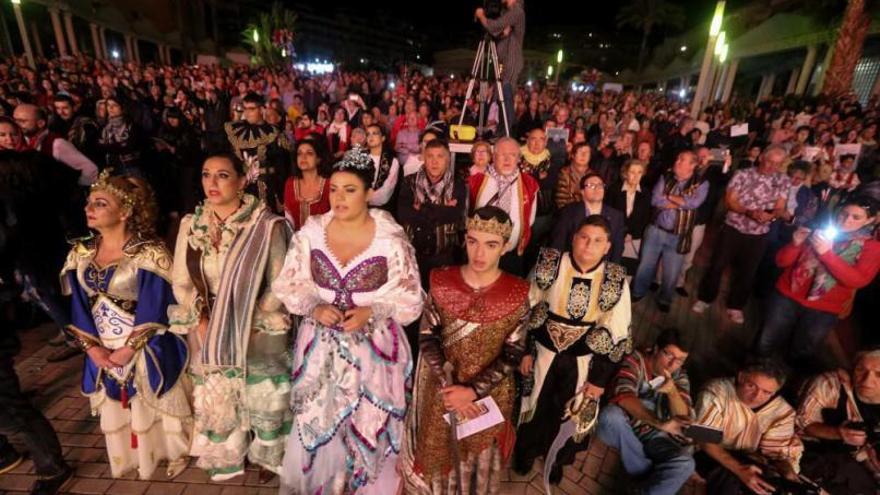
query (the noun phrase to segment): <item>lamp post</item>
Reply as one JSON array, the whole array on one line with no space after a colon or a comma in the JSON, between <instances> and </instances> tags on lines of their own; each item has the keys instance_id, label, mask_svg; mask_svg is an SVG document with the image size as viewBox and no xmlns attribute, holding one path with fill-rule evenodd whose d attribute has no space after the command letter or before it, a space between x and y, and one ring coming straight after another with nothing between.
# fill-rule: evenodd
<instances>
[{"instance_id":1,"label":"lamp post","mask_svg":"<svg viewBox=\"0 0 880 495\"><path fill-rule=\"evenodd\" d=\"M725 0L718 0L710 26L709 35L702 63L696 90L692 101L691 114L691 118L697 118L701 109L711 82L709 79L716 43L720 37L725 5Z\"/></svg>"},{"instance_id":2,"label":"lamp post","mask_svg":"<svg viewBox=\"0 0 880 495\"><path fill-rule=\"evenodd\" d=\"M553 74L553 67L552 65L548 65L547 70L547 79L549 79Z\"/></svg>"},{"instance_id":3,"label":"lamp post","mask_svg":"<svg viewBox=\"0 0 880 495\"><path fill-rule=\"evenodd\" d=\"M21 10L21 0L11 0L16 19L23 45L28 64L33 69L35 69L35 62L25 24Z\"/></svg>"},{"instance_id":4,"label":"lamp post","mask_svg":"<svg viewBox=\"0 0 880 495\"><path fill-rule=\"evenodd\" d=\"M557 61L556 76L555 82L558 86L559 80L559 76L561 72L561 65L563 58L563 50L559 49L557 53L557 57L556 58Z\"/></svg>"}]
</instances>

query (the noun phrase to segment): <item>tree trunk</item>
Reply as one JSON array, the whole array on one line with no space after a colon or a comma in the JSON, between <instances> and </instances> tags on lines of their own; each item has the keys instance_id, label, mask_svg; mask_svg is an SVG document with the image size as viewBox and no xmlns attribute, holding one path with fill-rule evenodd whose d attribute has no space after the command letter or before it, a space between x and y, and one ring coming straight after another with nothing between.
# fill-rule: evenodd
<instances>
[{"instance_id":1,"label":"tree trunk","mask_svg":"<svg viewBox=\"0 0 880 495\"><path fill-rule=\"evenodd\" d=\"M855 68L862 54L865 40L870 23L870 18L865 12L865 0L848 0L848 4L839 29L831 61L825 71L823 93L833 97L836 97L851 91Z\"/></svg>"}]
</instances>

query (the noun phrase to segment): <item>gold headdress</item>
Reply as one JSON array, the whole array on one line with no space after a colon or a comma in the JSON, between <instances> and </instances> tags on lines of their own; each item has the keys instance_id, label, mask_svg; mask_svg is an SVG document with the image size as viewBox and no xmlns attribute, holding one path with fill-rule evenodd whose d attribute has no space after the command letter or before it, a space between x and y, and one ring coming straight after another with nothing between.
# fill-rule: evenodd
<instances>
[{"instance_id":1,"label":"gold headdress","mask_svg":"<svg viewBox=\"0 0 880 495\"><path fill-rule=\"evenodd\" d=\"M103 171L100 174L97 181L91 185L91 191L101 190L109 193L118 198L123 207L132 208L135 204L135 199L132 194L127 192L112 184L109 179L111 178L112 168L108 168Z\"/></svg>"},{"instance_id":2,"label":"gold headdress","mask_svg":"<svg viewBox=\"0 0 880 495\"><path fill-rule=\"evenodd\" d=\"M482 219L479 215L475 214L468 218L467 226L467 230L472 230L492 234L499 235L506 241L510 239L513 229L512 222L509 220L502 222L493 217L487 220Z\"/></svg>"}]
</instances>

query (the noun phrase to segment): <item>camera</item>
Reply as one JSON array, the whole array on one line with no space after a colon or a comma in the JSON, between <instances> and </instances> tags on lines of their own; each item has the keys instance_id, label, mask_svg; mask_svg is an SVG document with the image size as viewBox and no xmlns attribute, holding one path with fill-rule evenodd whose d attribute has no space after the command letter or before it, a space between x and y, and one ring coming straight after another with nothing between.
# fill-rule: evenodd
<instances>
[{"instance_id":1,"label":"camera","mask_svg":"<svg viewBox=\"0 0 880 495\"><path fill-rule=\"evenodd\" d=\"M502 0L483 0L483 9L485 14L487 18L492 19L496 19L500 16L502 12L503 6Z\"/></svg>"}]
</instances>

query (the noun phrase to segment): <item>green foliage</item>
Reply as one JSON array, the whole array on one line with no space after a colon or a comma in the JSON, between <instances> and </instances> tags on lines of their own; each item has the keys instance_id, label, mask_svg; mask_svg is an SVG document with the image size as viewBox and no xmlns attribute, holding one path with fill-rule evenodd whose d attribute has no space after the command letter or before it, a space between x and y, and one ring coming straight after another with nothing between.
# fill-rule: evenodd
<instances>
[{"instance_id":1,"label":"green foliage","mask_svg":"<svg viewBox=\"0 0 880 495\"><path fill-rule=\"evenodd\" d=\"M268 12L263 12L255 22L250 22L242 33L243 43L251 49L256 64L269 66L281 64L284 60L282 56L282 48L274 44L272 37L277 30L287 30L293 33L297 16L295 12L282 6L281 2L275 1ZM253 39L255 30L258 34L257 40Z\"/></svg>"}]
</instances>

